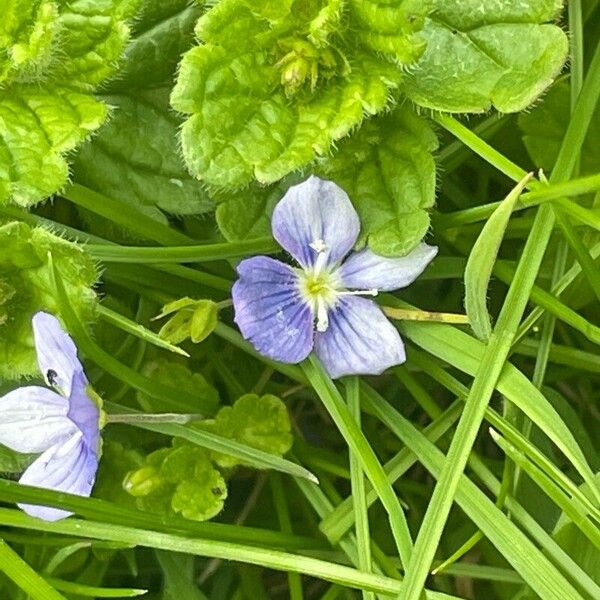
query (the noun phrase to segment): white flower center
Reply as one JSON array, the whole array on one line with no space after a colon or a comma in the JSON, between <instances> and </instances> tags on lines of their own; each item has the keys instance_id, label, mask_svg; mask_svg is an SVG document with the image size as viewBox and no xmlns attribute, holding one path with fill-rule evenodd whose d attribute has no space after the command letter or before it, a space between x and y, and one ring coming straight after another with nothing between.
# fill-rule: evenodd
<instances>
[{"instance_id":1,"label":"white flower center","mask_svg":"<svg viewBox=\"0 0 600 600\"><path fill-rule=\"evenodd\" d=\"M316 329L320 332L327 331L329 324L329 310L335 306L339 297L347 295L358 295L375 296L379 293L377 289L351 291L344 289L341 279L337 272L338 265L328 265L328 247L323 239L316 239L309 246L318 254L312 266L299 270L298 286L302 299L309 304L313 313L316 317Z\"/></svg>"}]
</instances>

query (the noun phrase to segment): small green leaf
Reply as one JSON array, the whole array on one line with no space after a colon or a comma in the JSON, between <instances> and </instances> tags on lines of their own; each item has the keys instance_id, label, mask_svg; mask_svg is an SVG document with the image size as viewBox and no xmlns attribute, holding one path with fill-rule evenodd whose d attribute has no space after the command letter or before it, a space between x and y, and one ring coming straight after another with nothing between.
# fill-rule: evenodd
<instances>
[{"instance_id":1,"label":"small green leaf","mask_svg":"<svg viewBox=\"0 0 600 600\"><path fill-rule=\"evenodd\" d=\"M39 374L33 342L31 319L35 311L44 310L61 317L60 306L53 294L50 282L52 275L48 256L51 252L54 265L61 278L71 301L72 307L83 322L90 322L94 317L97 298L92 288L98 279L96 266L88 254L79 246L63 239L42 228L33 228L21 222L13 222L0 226L0 327L0 378L15 378L20 376Z\"/></svg>"},{"instance_id":2,"label":"small green leaf","mask_svg":"<svg viewBox=\"0 0 600 600\"><path fill-rule=\"evenodd\" d=\"M227 495L227 486L220 472L214 468L206 451L185 441L174 438L172 447L159 449L147 456L145 463L142 467L127 474L123 486L128 493L136 498L136 503L139 508L151 512L164 513L179 513L186 518L201 521L210 519L221 511Z\"/></svg>"},{"instance_id":3,"label":"small green leaf","mask_svg":"<svg viewBox=\"0 0 600 600\"><path fill-rule=\"evenodd\" d=\"M532 177L531 173L514 187L486 222L470 253L465 270L465 308L472 328L477 337L483 340L488 340L492 332L490 317L487 308L487 295L490 278L504 234L507 225L514 207L525 187Z\"/></svg>"},{"instance_id":4,"label":"small green leaf","mask_svg":"<svg viewBox=\"0 0 600 600\"><path fill-rule=\"evenodd\" d=\"M319 165L319 174L335 181L345 189L353 202L361 218L361 245L367 243L374 252L387 256L395 256L407 254L425 235L429 227L429 216L427 210L431 208L435 199L435 162L432 154L438 146L437 137L426 121L420 117L408 106L401 106L388 115L380 116L367 122L357 133L344 140L339 146L339 151L331 158Z\"/></svg>"},{"instance_id":5,"label":"small green leaf","mask_svg":"<svg viewBox=\"0 0 600 600\"><path fill-rule=\"evenodd\" d=\"M227 486L220 472L213 467L207 457L204 462L196 462L193 478L187 479L178 484L171 501L172 510L188 519L202 521L212 518L222 510L227 494Z\"/></svg>"},{"instance_id":6,"label":"small green leaf","mask_svg":"<svg viewBox=\"0 0 600 600\"><path fill-rule=\"evenodd\" d=\"M482 112L494 107L501 112L518 112L533 102L553 80L562 68L568 52L568 38L561 28L553 24L560 13L563 4L562 0L515 0L484 2L480 0L434 0L434 9L423 30L427 43L426 51L415 69L411 71L404 88L408 96L418 104L431 109L453 112Z\"/></svg>"},{"instance_id":7,"label":"small green leaf","mask_svg":"<svg viewBox=\"0 0 600 600\"><path fill-rule=\"evenodd\" d=\"M285 454L290 448L292 444L291 426L289 416L285 405L278 397L271 395L267 395L260 397L256 394L246 394L237 400L233 406L220 409L214 420L201 422L197 426L216 434L236 441L266 452L281 455ZM224 468L230 468L242 463L238 459L232 456L216 453L212 453L214 459L218 465Z\"/></svg>"},{"instance_id":8,"label":"small green leaf","mask_svg":"<svg viewBox=\"0 0 600 600\"><path fill-rule=\"evenodd\" d=\"M178 344L189 338L194 344L202 341L212 333L218 324L218 306L214 301L205 299L195 300L185 297L164 306L158 318L175 313L161 329L158 335L167 342Z\"/></svg>"}]
</instances>

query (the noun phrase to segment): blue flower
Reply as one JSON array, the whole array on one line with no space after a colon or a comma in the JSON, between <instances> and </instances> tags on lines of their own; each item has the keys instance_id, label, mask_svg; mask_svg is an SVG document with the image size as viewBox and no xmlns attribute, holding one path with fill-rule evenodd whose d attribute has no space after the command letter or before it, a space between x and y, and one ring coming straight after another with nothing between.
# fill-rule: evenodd
<instances>
[{"instance_id":1,"label":"blue flower","mask_svg":"<svg viewBox=\"0 0 600 600\"><path fill-rule=\"evenodd\" d=\"M437 248L422 243L406 256L398 258L381 257L368 249L350 253L358 238L360 226L359 218L346 193L333 182L311 177L304 182L290 188L274 209L272 220L273 235L279 243L300 264L298 269L266 256L259 256L241 261L237 269L239 276L232 291L236 322L245 338L262 354L280 362L297 363L306 358L313 348L332 378L353 374L379 374L389 367L405 361L404 346L397 330L387 319L376 303L363 296L375 296L380 291L391 291L408 286L425 268L437 253Z\"/></svg>"},{"instance_id":2,"label":"blue flower","mask_svg":"<svg viewBox=\"0 0 600 600\"><path fill-rule=\"evenodd\" d=\"M19 481L24 484L89 497L95 481L100 451L100 429L101 411L98 398L92 390L77 356L77 350L73 341L63 330L55 317L45 312L39 312L34 315L32 322L38 365L48 385L57 391L38 386L28 386L17 389L0 398L0 443L15 451L23 453L42 453L25 471ZM49 521L54 521L70 516L70 512L43 506L19 505L28 514Z\"/></svg>"}]
</instances>

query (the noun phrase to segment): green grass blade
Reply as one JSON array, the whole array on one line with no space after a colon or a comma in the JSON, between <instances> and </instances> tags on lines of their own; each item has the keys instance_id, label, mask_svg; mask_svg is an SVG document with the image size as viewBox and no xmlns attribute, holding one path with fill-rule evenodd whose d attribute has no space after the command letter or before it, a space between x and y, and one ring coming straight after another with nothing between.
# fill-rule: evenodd
<instances>
[{"instance_id":1,"label":"green grass blade","mask_svg":"<svg viewBox=\"0 0 600 600\"><path fill-rule=\"evenodd\" d=\"M16 553L5 541L0 539L0 571L2 572L34 600L66 600L66 598L53 587Z\"/></svg>"},{"instance_id":2,"label":"green grass blade","mask_svg":"<svg viewBox=\"0 0 600 600\"><path fill-rule=\"evenodd\" d=\"M403 510L397 497L386 476L384 471L375 454L353 418L336 387L326 373L317 358L312 355L303 364L304 373L326 408L352 452L360 461L361 467L375 488L388 515L391 527L403 564L407 565L412 549L412 540Z\"/></svg>"},{"instance_id":3,"label":"green grass blade","mask_svg":"<svg viewBox=\"0 0 600 600\"><path fill-rule=\"evenodd\" d=\"M575 438L556 411L543 395L520 371L510 364L506 364L496 386L499 392L526 414L561 450L585 480L597 491L595 476ZM432 323L422 324L403 323L400 330L417 345L437 357L471 375L475 375L485 346L467 334L449 325ZM600 500L600 492L596 491L597 497Z\"/></svg>"},{"instance_id":4,"label":"green grass blade","mask_svg":"<svg viewBox=\"0 0 600 600\"><path fill-rule=\"evenodd\" d=\"M504 234L513 209L523 190L533 176L529 173L519 182L500 204L485 224L473 247L468 259L464 277L465 283L465 307L472 328L477 337L483 340L488 340L492 332L490 316L487 308L488 288L492 271Z\"/></svg>"},{"instance_id":5,"label":"green grass blade","mask_svg":"<svg viewBox=\"0 0 600 600\"><path fill-rule=\"evenodd\" d=\"M363 572L372 572L372 562L368 515L368 507L366 499L365 479L359 458L351 449L350 455L351 489L354 511L359 567ZM349 411L359 428L361 424L361 412L359 378L353 375L346 383L346 392ZM374 596L371 592L363 591L363 600L374 600Z\"/></svg>"},{"instance_id":6,"label":"green grass blade","mask_svg":"<svg viewBox=\"0 0 600 600\"><path fill-rule=\"evenodd\" d=\"M173 423L134 422L131 426L152 431L166 435L185 439L197 445L219 453L233 456L258 469L273 469L293 476L305 478L318 484L317 478L310 471L299 465L273 454L259 450L233 440L219 436L210 432ZM144 413L110 402L105 402L105 407L109 414L138 414L143 415Z\"/></svg>"},{"instance_id":7,"label":"green grass blade","mask_svg":"<svg viewBox=\"0 0 600 600\"><path fill-rule=\"evenodd\" d=\"M464 475L460 475L456 493L456 501L466 513L512 566L543 600L553 600L578 599L581 597L572 586L557 570L544 555L493 503ZM377 417L415 453L425 468L439 481L447 459L439 449L432 444L407 420L371 389L367 390L365 385L364 399L367 407L373 410Z\"/></svg>"},{"instance_id":8,"label":"green grass blade","mask_svg":"<svg viewBox=\"0 0 600 600\"><path fill-rule=\"evenodd\" d=\"M44 532L61 533L66 535L126 543L133 545L205 557L209 557L256 565L276 570L303 574L355 589L364 589L384 594L397 594L401 586L401 582L388 577L372 574L366 574L346 566L295 554L213 540L191 539L187 537L95 522L70 519L52 523L30 517L18 510L0 508L0 525ZM433 600L457 600L456 597L428 590L427 597ZM65 600L61 595L39 597L39 600Z\"/></svg>"}]
</instances>

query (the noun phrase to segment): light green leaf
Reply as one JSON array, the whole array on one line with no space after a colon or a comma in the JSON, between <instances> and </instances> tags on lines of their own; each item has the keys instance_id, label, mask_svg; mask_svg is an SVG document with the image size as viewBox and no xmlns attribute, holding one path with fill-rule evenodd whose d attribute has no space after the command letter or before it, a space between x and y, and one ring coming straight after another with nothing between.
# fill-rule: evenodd
<instances>
[{"instance_id":1,"label":"light green leaf","mask_svg":"<svg viewBox=\"0 0 600 600\"><path fill-rule=\"evenodd\" d=\"M518 118L518 124L523 134L523 141L536 167L541 167L549 174L556 161L563 138L569 124L570 106L570 88L568 80L562 80L551 87L541 103L530 111L520 114ZM593 114L588 133L580 152L581 168L581 174L590 174L597 173L600 162L600 147L597 141L600 134L600 109L596 108Z\"/></svg>"},{"instance_id":2,"label":"light green leaf","mask_svg":"<svg viewBox=\"0 0 600 600\"><path fill-rule=\"evenodd\" d=\"M61 317L60 305L55 298L50 282L52 274L48 256L51 252L55 269L59 272L74 309L84 323L93 320L97 298L92 288L98 277L96 266L88 254L80 247L57 236L42 228L32 228L24 223L12 222L0 227L0 328L0 378L13 378L21 376L39 374L33 342L31 319L35 312L42 309Z\"/></svg>"},{"instance_id":3,"label":"light green leaf","mask_svg":"<svg viewBox=\"0 0 600 600\"><path fill-rule=\"evenodd\" d=\"M133 95L103 96L104 100L114 107L112 118L95 137L81 148L74 162L74 180L107 196L132 205L153 217L166 223L166 219L161 211L179 214L205 213L215 206L200 184L189 175L180 156L177 137L180 121L169 109L167 87L145 91L138 91ZM132 148L131 139L136 141Z\"/></svg>"},{"instance_id":4,"label":"light green leaf","mask_svg":"<svg viewBox=\"0 0 600 600\"><path fill-rule=\"evenodd\" d=\"M34 204L60 189L67 181L69 170L64 155L75 148L103 123L107 115L108 108L93 96L93 89L112 75L129 35L126 20L133 15L138 0L107 0L91 3L85 0L76 0L72 2L36 0L30 3L21 0L10 3L4 8L0 36L0 202L11 200L23 206Z\"/></svg>"},{"instance_id":5,"label":"light green leaf","mask_svg":"<svg viewBox=\"0 0 600 600\"><path fill-rule=\"evenodd\" d=\"M147 456L144 466L127 474L123 484L126 491L135 497L138 508L152 512L167 514L180 514L186 518L199 521L210 519L221 511L227 495L227 486L220 472L214 468L206 451L183 440L174 439L172 447L160 449Z\"/></svg>"},{"instance_id":6,"label":"light green leaf","mask_svg":"<svg viewBox=\"0 0 600 600\"><path fill-rule=\"evenodd\" d=\"M167 342L178 344L189 338L194 344L202 341L212 333L218 324L218 306L214 301L206 299L195 300L185 297L165 305L157 319L175 313L163 326L158 335Z\"/></svg>"},{"instance_id":7,"label":"light green leaf","mask_svg":"<svg viewBox=\"0 0 600 600\"><path fill-rule=\"evenodd\" d=\"M480 0L434 0L434 9L423 30L427 43L427 49L417 66L406 80L405 90L408 96L418 104L431 109L453 112L482 112L494 107L501 112L515 112L523 109L536 99L558 74L567 56L568 40L562 29L552 23L559 15L563 4L561 0L494 0L484 2Z\"/></svg>"},{"instance_id":8,"label":"light green leaf","mask_svg":"<svg viewBox=\"0 0 600 600\"><path fill-rule=\"evenodd\" d=\"M465 271L465 307L470 324L477 337L485 341L489 339L492 332L490 317L487 308L487 299L489 282L501 243L513 209L523 190L533 175L529 173L523 180L514 187L486 222L469 255Z\"/></svg>"},{"instance_id":9,"label":"light green leaf","mask_svg":"<svg viewBox=\"0 0 600 600\"><path fill-rule=\"evenodd\" d=\"M198 426L211 432L265 452L281 455L285 454L290 448L292 444L291 425L286 406L280 399L272 395L267 395L260 397L256 394L246 394L237 400L233 406L220 409L214 420L201 422ZM240 460L232 456L212 452L213 456L219 466L229 468L241 464Z\"/></svg>"},{"instance_id":10,"label":"light green leaf","mask_svg":"<svg viewBox=\"0 0 600 600\"><path fill-rule=\"evenodd\" d=\"M435 197L435 163L432 155L438 144L436 136L426 121L420 117L408 106L402 106L387 115L370 120L354 135L344 140L339 146L339 152L319 166L319 171L323 176L334 180L346 190L360 215L362 227L360 245L367 243L374 252L387 256L395 256L407 254L425 235L429 227L429 216L427 210L432 207Z\"/></svg>"},{"instance_id":11,"label":"light green leaf","mask_svg":"<svg viewBox=\"0 0 600 600\"><path fill-rule=\"evenodd\" d=\"M182 147L188 167L198 178L217 188L238 188L256 179L262 183L271 183L327 154L336 142L345 136L367 116L380 112L389 106L391 92L400 84L401 70L387 59L400 59L393 51L385 57L358 43L354 36L344 35L344 27L351 31L354 6L347 16L345 26L315 43L303 33L332 6L334 2L295 3L284 17L279 9L276 25L252 11L244 0L223 0L198 21L197 34L203 44L185 53L171 100L173 107L188 115L182 131ZM418 28L419 19L409 20L414 11L405 18L411 23L399 34L408 48L414 46L414 56L419 54L422 43L414 39L412 27ZM386 8L391 14L404 14L400 1ZM383 18L380 14L375 20L379 23Z\"/></svg>"}]
</instances>

